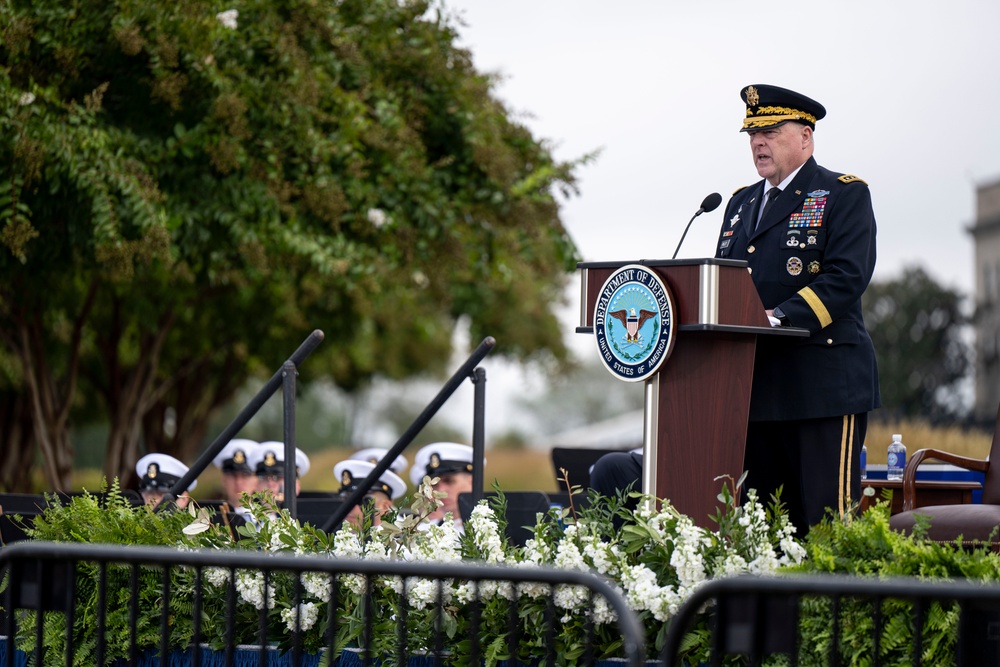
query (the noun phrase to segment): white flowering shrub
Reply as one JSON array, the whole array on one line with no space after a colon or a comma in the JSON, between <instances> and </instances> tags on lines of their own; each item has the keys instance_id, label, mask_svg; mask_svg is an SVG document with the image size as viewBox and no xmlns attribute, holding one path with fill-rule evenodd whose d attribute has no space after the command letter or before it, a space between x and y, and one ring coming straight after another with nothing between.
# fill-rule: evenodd
<instances>
[{"instance_id":1,"label":"white flowering shrub","mask_svg":"<svg viewBox=\"0 0 1000 667\"><path fill-rule=\"evenodd\" d=\"M504 495L476 506L464 526L450 521L432 525L425 521L441 504L426 478L406 511L390 511L377 524L370 512L358 526L347 524L332 535L294 520L265 493L247 498L248 522L235 533L231 527L212 521L207 509L191 507L162 526L171 526L173 544L179 549L248 550L267 556L291 555L303 558L345 561L471 563L527 569L543 567L595 573L607 578L645 624L651 658L661 647L667 625L690 594L711 578L749 572L765 576L802 561L805 552L794 539L794 530L778 505L766 509L751 489L744 504L738 504L738 482L723 487L716 531L699 527L669 504L644 497L635 513L623 509L623 499L592 498L587 510L555 509L538 516L532 537L523 547L511 545L506 535ZM257 643L263 619L269 641L286 650L296 642L308 653L327 647L332 599L336 649L368 645L373 655L394 655L403 628L410 653L446 647L449 664L466 664L473 631L489 666L513 657L528 664L554 649L562 664L575 665L586 653L590 636L594 658L620 657L622 640L615 612L605 599L580 586L391 576L212 567L202 570L202 635L212 647ZM196 586L192 568L179 568L172 589L172 608L183 618ZM518 656L508 656L508 634L512 622L517 623ZM116 505L116 523L128 525L127 509ZM147 598L155 600L160 582L153 576ZM134 510L149 524L150 510L145 507ZM179 634L180 647L189 634Z\"/></svg>"}]
</instances>

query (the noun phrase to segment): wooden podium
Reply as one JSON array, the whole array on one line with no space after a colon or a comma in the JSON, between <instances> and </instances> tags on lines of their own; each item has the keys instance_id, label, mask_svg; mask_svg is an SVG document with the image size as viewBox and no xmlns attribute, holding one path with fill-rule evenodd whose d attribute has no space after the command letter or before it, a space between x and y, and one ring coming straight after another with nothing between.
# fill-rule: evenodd
<instances>
[{"instance_id":1,"label":"wooden podium","mask_svg":"<svg viewBox=\"0 0 1000 667\"><path fill-rule=\"evenodd\" d=\"M700 526L710 528L723 481L715 478L728 474L735 482L742 473L757 335L807 336L805 329L771 328L744 260L688 259L683 260L644 260L633 262L586 262L577 264L581 272L581 312L578 333L592 333L598 296L607 278L623 265L638 264L652 270L670 291L674 301L674 323L677 338L672 352L655 374L645 380L643 492L666 500Z\"/></svg>"}]
</instances>

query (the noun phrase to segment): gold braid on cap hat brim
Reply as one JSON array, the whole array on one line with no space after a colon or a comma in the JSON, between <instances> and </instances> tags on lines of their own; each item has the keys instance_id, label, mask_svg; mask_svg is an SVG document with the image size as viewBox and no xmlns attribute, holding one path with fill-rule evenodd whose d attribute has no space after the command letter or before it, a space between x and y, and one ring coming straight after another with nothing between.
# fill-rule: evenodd
<instances>
[{"instance_id":1,"label":"gold braid on cap hat brim","mask_svg":"<svg viewBox=\"0 0 1000 667\"><path fill-rule=\"evenodd\" d=\"M745 129L765 127L784 121L795 120L800 121L804 120L814 125L817 121L816 117L811 114L793 109L784 107L775 107L758 107L756 116L749 108L746 113L748 117L744 120L743 127Z\"/></svg>"}]
</instances>

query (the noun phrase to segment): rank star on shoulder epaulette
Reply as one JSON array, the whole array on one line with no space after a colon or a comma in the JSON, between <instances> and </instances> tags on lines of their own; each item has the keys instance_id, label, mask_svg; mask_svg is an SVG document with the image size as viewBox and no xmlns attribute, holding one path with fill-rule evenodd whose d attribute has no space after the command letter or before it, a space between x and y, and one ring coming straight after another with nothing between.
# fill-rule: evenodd
<instances>
[{"instance_id":1,"label":"rank star on shoulder epaulette","mask_svg":"<svg viewBox=\"0 0 1000 667\"><path fill-rule=\"evenodd\" d=\"M852 174L844 174L837 179L846 184L855 182L859 182L867 185L866 181Z\"/></svg>"}]
</instances>

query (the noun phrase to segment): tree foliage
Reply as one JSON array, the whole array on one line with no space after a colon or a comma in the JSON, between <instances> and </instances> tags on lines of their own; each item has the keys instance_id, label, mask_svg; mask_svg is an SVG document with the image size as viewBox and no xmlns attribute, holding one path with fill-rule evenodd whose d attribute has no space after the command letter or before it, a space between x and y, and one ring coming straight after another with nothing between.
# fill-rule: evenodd
<instances>
[{"instance_id":1,"label":"tree foliage","mask_svg":"<svg viewBox=\"0 0 1000 667\"><path fill-rule=\"evenodd\" d=\"M895 280L871 283L863 298L864 318L875 347L878 365L883 409L896 417L913 417L939 421L954 421L963 418L968 410L960 387L971 371L971 348L963 336L963 328L969 321L962 309L963 298L961 294L938 284L919 266L910 266Z\"/></svg>"},{"instance_id":2,"label":"tree foliage","mask_svg":"<svg viewBox=\"0 0 1000 667\"><path fill-rule=\"evenodd\" d=\"M474 70L470 55L455 46L456 21L439 2L378 0L248 0L233 7L214 0L151 3L145 0L8 0L0 4L0 352L0 388L19 398L16 414L0 413L0 439L16 434L42 448L48 484L65 488L73 460L67 430L70 421L105 419L111 424L105 474L127 478L141 438L149 447L185 457L201 444L209 416L254 372L272 373L312 329L323 329L327 339L303 369L304 376L329 375L341 388L354 389L378 374L401 379L446 363L455 323L467 315L474 344L489 334L499 341L497 352L518 358L566 356L553 308L576 252L559 219L556 195L574 193L574 169L591 157L563 164L492 96L493 79ZM163 415L175 412L176 433L163 431Z\"/></svg>"}]
</instances>

